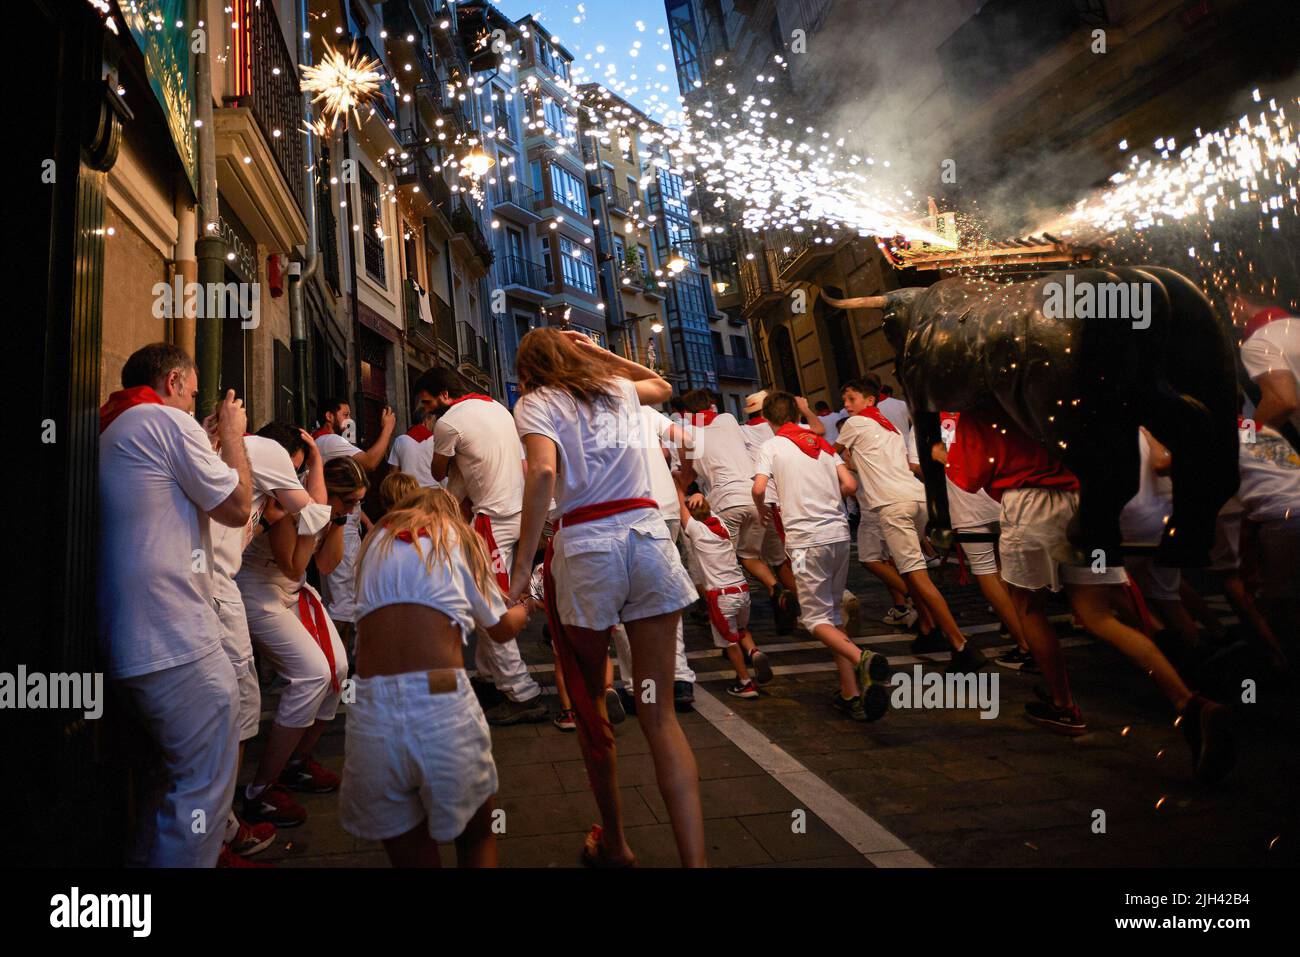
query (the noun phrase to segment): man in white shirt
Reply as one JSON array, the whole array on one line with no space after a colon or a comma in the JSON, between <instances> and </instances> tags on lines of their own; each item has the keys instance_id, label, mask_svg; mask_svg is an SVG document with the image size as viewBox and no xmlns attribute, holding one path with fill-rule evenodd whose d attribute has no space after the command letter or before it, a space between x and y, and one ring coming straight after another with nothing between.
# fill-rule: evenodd
<instances>
[{"instance_id":1,"label":"man in white shirt","mask_svg":"<svg viewBox=\"0 0 1300 957\"><path fill-rule=\"evenodd\" d=\"M826 401L818 401L815 407L816 414L824 429L824 438L829 444L834 445L837 439L838 433L837 421L839 417Z\"/></svg>"},{"instance_id":2,"label":"man in white shirt","mask_svg":"<svg viewBox=\"0 0 1300 957\"><path fill-rule=\"evenodd\" d=\"M904 401L895 397L891 385L881 385L878 395L877 403L881 413L892 423L899 433L906 437L912 433L912 423L909 406Z\"/></svg>"},{"instance_id":3,"label":"man in white shirt","mask_svg":"<svg viewBox=\"0 0 1300 957\"><path fill-rule=\"evenodd\" d=\"M919 614L921 634L913 643L914 654L939 651L951 645L950 671L973 671L985 663L984 657L962 634L947 604L929 577L921 540L927 520L925 489L910 469L906 437L875 405L880 382L873 374L844 384L841 391L845 405L854 414L841 426L837 448L848 457L863 489L860 502L874 512L894 565L905 582Z\"/></svg>"},{"instance_id":4,"label":"man in white shirt","mask_svg":"<svg viewBox=\"0 0 1300 957\"><path fill-rule=\"evenodd\" d=\"M427 414L436 415L432 441L431 475L436 482L445 482L454 463L464 485L465 497L473 513L472 525L488 547L494 572L504 592L509 590L509 576L519 539L524 485L522 449L513 416L505 407L486 395L467 392L451 372L436 368L423 373L413 389L416 400ZM489 723L497 725L540 722L549 716L539 685L531 678L514 639L504 643L484 640L480 633L475 650L475 666L505 698L485 711Z\"/></svg>"},{"instance_id":5,"label":"man in white shirt","mask_svg":"<svg viewBox=\"0 0 1300 957\"><path fill-rule=\"evenodd\" d=\"M368 473L374 472L384 461L396 423L396 417L391 408L385 407L381 414L381 430L379 438L365 451L351 442L356 433L349 402L338 398L328 398L319 405L319 416L322 424L312 435L324 463L339 457L352 457ZM359 553L363 531L369 529L371 522L359 505L349 515L344 530L344 553L342 561L330 574L323 576L322 593L327 612L334 623L349 654L353 654L353 634L355 619L354 589L355 585L355 561Z\"/></svg>"},{"instance_id":6,"label":"man in white shirt","mask_svg":"<svg viewBox=\"0 0 1300 957\"><path fill-rule=\"evenodd\" d=\"M433 426L436 418L431 414L420 412L420 421L394 440L387 464L395 466L398 471L413 476L421 488L441 487L443 485L432 477L431 464L433 449Z\"/></svg>"},{"instance_id":7,"label":"man in white shirt","mask_svg":"<svg viewBox=\"0 0 1300 957\"><path fill-rule=\"evenodd\" d=\"M1277 306L1255 310L1247 321L1241 351L1242 362L1250 378L1259 386L1261 395L1254 414L1257 426L1269 426L1279 430L1287 421L1300 431L1300 386L1296 385L1300 372L1300 320Z\"/></svg>"},{"instance_id":8,"label":"man in white shirt","mask_svg":"<svg viewBox=\"0 0 1300 957\"><path fill-rule=\"evenodd\" d=\"M763 508L768 485L775 481L780 493L787 546L797 584L797 595L804 627L832 652L841 682L836 706L857 721L871 721L883 716L888 707L888 662L881 656L859 649L842 630L843 617L841 608L850 557L849 529L840 500L856 491L856 482L842 460L821 437L798 426L799 408L791 394L774 391L764 402L764 416L777 432L760 450L750 494L757 508Z\"/></svg>"},{"instance_id":9,"label":"man in white shirt","mask_svg":"<svg viewBox=\"0 0 1300 957\"><path fill-rule=\"evenodd\" d=\"M161 342L137 350L122 367L122 388L100 410L99 488L100 514L98 597L101 638L112 678L123 687L162 753L171 781L159 802L140 801L149 818L141 821L136 861L149 866L213 867L223 855L224 824L234 793L238 747L238 691L234 669L222 646L223 630L213 603L211 521L235 528L245 527L251 514L251 476L242 438L247 419L241 402L229 390L209 421L221 439L222 453L214 453L208 434L193 416L197 391L196 365L182 349ZM202 812L207 827L195 829L196 812Z\"/></svg>"}]
</instances>

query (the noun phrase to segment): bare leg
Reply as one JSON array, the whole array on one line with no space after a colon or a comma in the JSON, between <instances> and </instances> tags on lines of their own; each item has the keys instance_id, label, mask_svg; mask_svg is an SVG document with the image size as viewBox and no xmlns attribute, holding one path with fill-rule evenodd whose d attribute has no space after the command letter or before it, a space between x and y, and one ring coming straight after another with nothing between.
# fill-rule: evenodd
<instances>
[{"instance_id":1,"label":"bare leg","mask_svg":"<svg viewBox=\"0 0 1300 957\"><path fill-rule=\"evenodd\" d=\"M763 584L770 593L777 581L777 578L767 564L760 558L741 558L741 563L747 572L752 575Z\"/></svg>"},{"instance_id":2,"label":"bare leg","mask_svg":"<svg viewBox=\"0 0 1300 957\"><path fill-rule=\"evenodd\" d=\"M1214 638L1224 638L1226 631L1217 614L1189 584L1185 579L1180 583L1180 596L1183 604L1189 611Z\"/></svg>"},{"instance_id":3,"label":"bare leg","mask_svg":"<svg viewBox=\"0 0 1300 957\"><path fill-rule=\"evenodd\" d=\"M965 646L966 640L956 623L946 602L924 568L908 573L905 577L909 591L916 600L918 608L923 606L928 612L955 651L961 651Z\"/></svg>"},{"instance_id":4,"label":"bare leg","mask_svg":"<svg viewBox=\"0 0 1300 957\"><path fill-rule=\"evenodd\" d=\"M905 603L908 588L902 577L900 576L892 562L882 561L874 561L870 562L863 562L864 567L882 582L890 592L895 605L901 605Z\"/></svg>"},{"instance_id":5,"label":"bare leg","mask_svg":"<svg viewBox=\"0 0 1300 957\"><path fill-rule=\"evenodd\" d=\"M736 672L738 682L742 684L746 683L750 679L745 665L744 654L740 643L732 643L727 647L726 652L728 659L732 665Z\"/></svg>"},{"instance_id":6,"label":"bare leg","mask_svg":"<svg viewBox=\"0 0 1300 957\"><path fill-rule=\"evenodd\" d=\"M1285 669L1287 665L1287 660L1279 642L1268 621L1255 602L1241 577L1236 574L1224 576L1224 590L1230 601L1240 614L1250 625L1253 631L1264 645L1275 666Z\"/></svg>"},{"instance_id":7,"label":"bare leg","mask_svg":"<svg viewBox=\"0 0 1300 957\"><path fill-rule=\"evenodd\" d=\"M456 840L458 868L494 868L498 866L498 858L496 841L492 829L492 818L494 807L494 799L489 797L466 825L465 829Z\"/></svg>"},{"instance_id":8,"label":"bare leg","mask_svg":"<svg viewBox=\"0 0 1300 957\"><path fill-rule=\"evenodd\" d=\"M1018 612L1007 586L998 574L975 575L975 577L982 594L992 607L1021 651L1029 651Z\"/></svg>"},{"instance_id":9,"label":"bare leg","mask_svg":"<svg viewBox=\"0 0 1300 957\"><path fill-rule=\"evenodd\" d=\"M567 711L572 710L572 702L568 695L562 668L558 666L559 657L554 648L554 642L552 642L552 649L557 662L557 666L554 673L557 693L562 709Z\"/></svg>"},{"instance_id":10,"label":"bare leg","mask_svg":"<svg viewBox=\"0 0 1300 957\"><path fill-rule=\"evenodd\" d=\"M636 688L655 691L648 703L641 693L638 697L636 715L649 743L659 788L668 810L682 864L688 867L707 867L696 761L675 714L671 692L675 667L675 644L670 638L675 632L679 613L671 613L625 623L632 652ZM669 693L658 693L665 688Z\"/></svg>"},{"instance_id":11,"label":"bare leg","mask_svg":"<svg viewBox=\"0 0 1300 957\"><path fill-rule=\"evenodd\" d=\"M316 720L304 733L293 755L294 760L303 760L310 756L323 733L331 722L320 720Z\"/></svg>"},{"instance_id":12,"label":"bare leg","mask_svg":"<svg viewBox=\"0 0 1300 957\"><path fill-rule=\"evenodd\" d=\"M1059 707L1069 707L1073 705L1064 659L1058 638L1042 607L1042 596L1037 593L1008 584L1009 591L1018 613L1028 648L1041 670L1053 697L1054 704Z\"/></svg>"},{"instance_id":13,"label":"bare leg","mask_svg":"<svg viewBox=\"0 0 1300 957\"><path fill-rule=\"evenodd\" d=\"M397 837L388 839L382 842L391 864L394 868L436 868L441 867L438 844L429 834L427 819L422 819L413 829Z\"/></svg>"},{"instance_id":14,"label":"bare leg","mask_svg":"<svg viewBox=\"0 0 1300 957\"><path fill-rule=\"evenodd\" d=\"M258 789L274 783L280 776L292 755L296 752L308 728L288 728L273 721L258 768L252 783L253 788Z\"/></svg>"},{"instance_id":15,"label":"bare leg","mask_svg":"<svg viewBox=\"0 0 1300 957\"><path fill-rule=\"evenodd\" d=\"M787 561L778 566L776 573L780 581L784 588L793 593L797 588L795 579L792 570L791 563Z\"/></svg>"},{"instance_id":16,"label":"bare leg","mask_svg":"<svg viewBox=\"0 0 1300 957\"><path fill-rule=\"evenodd\" d=\"M1087 630L1118 649L1153 679L1174 706L1180 714L1192 694L1177 672L1152 641L1140 632L1120 622L1112 611L1111 585L1075 585L1068 588L1071 603Z\"/></svg>"},{"instance_id":17,"label":"bare leg","mask_svg":"<svg viewBox=\"0 0 1300 957\"><path fill-rule=\"evenodd\" d=\"M1156 612L1166 625L1178 633L1184 641L1190 644L1196 643L1199 637L1197 624L1180 600L1151 599L1150 602Z\"/></svg>"}]
</instances>

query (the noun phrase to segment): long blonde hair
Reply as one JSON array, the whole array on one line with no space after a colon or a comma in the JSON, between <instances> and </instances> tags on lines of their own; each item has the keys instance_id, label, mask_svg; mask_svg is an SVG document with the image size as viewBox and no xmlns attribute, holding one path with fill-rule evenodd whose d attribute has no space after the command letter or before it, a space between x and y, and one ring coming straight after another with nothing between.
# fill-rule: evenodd
<instances>
[{"instance_id":1,"label":"long blonde hair","mask_svg":"<svg viewBox=\"0 0 1300 957\"><path fill-rule=\"evenodd\" d=\"M482 594L489 595L499 586L483 541L462 517L459 504L451 494L442 488L421 488L405 497L390 511L381 518L372 532L365 538L357 560L358 582L363 565L373 546L380 558L389 552L398 536L406 533L423 559L427 569L431 572L436 558L448 564L462 560L469 569L473 580ZM452 556L453 544L459 545L459 555Z\"/></svg>"},{"instance_id":2,"label":"long blonde hair","mask_svg":"<svg viewBox=\"0 0 1300 957\"><path fill-rule=\"evenodd\" d=\"M565 392L578 401L590 406L598 401L609 401L615 394L615 376L597 359L569 340L559 329L544 327L529 331L519 343L516 360L517 375L526 392L550 386Z\"/></svg>"}]
</instances>

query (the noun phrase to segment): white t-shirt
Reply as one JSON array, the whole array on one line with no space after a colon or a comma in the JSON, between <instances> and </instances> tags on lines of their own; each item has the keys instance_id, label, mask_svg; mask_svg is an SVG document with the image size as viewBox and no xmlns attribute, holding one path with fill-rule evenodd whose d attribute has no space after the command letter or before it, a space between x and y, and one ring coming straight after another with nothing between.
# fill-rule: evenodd
<instances>
[{"instance_id":1,"label":"white t-shirt","mask_svg":"<svg viewBox=\"0 0 1300 957\"><path fill-rule=\"evenodd\" d=\"M433 437L418 441L409 435L404 434L395 438L388 460L388 464L396 466L398 470L415 478L421 488L440 487L441 483L437 482L432 476L431 465L433 450Z\"/></svg>"},{"instance_id":2,"label":"white t-shirt","mask_svg":"<svg viewBox=\"0 0 1300 957\"><path fill-rule=\"evenodd\" d=\"M721 413L707 426L689 426L687 432L691 446L690 452L694 467L707 489L705 493L711 509L715 514L734 506L752 505L751 489L754 473L754 462L740 425L731 413Z\"/></svg>"},{"instance_id":3,"label":"white t-shirt","mask_svg":"<svg viewBox=\"0 0 1300 957\"><path fill-rule=\"evenodd\" d=\"M1237 496L1244 505L1246 516L1250 521L1261 524L1293 520L1300 514L1300 457L1279 433L1270 428L1263 427L1257 430L1255 443L1241 443L1239 447L1240 485Z\"/></svg>"},{"instance_id":4,"label":"white t-shirt","mask_svg":"<svg viewBox=\"0 0 1300 957\"><path fill-rule=\"evenodd\" d=\"M240 601L240 593L234 579L240 569L244 551L252 539L270 498L278 491L293 489L305 491L295 472L288 452L276 441L255 435L245 437L245 447L250 464L252 483L252 509L249 523L243 528L229 528L218 524L213 528L214 573L214 596L223 600Z\"/></svg>"},{"instance_id":5,"label":"white t-shirt","mask_svg":"<svg viewBox=\"0 0 1300 957\"><path fill-rule=\"evenodd\" d=\"M1269 372L1284 370L1289 371L1300 389L1300 319L1292 317L1272 321L1258 329L1241 345L1241 359L1250 379L1255 380ZM1300 410L1291 415L1290 420L1296 428L1300 430Z\"/></svg>"},{"instance_id":6,"label":"white t-shirt","mask_svg":"<svg viewBox=\"0 0 1300 957\"><path fill-rule=\"evenodd\" d=\"M1151 447L1145 432L1139 430L1139 446L1140 456L1138 492L1125 504L1120 516L1121 531L1126 540L1139 543L1158 542L1162 536L1167 519L1172 513L1172 483L1170 477L1157 475L1151 461Z\"/></svg>"},{"instance_id":7,"label":"white t-shirt","mask_svg":"<svg viewBox=\"0 0 1300 957\"><path fill-rule=\"evenodd\" d=\"M449 563L435 558L430 569L415 544L392 539L388 531L379 531L381 538L372 543L358 571L356 591L356 621L382 607L399 604L417 604L432 608L445 614L459 626L465 639L477 627L488 628L496 625L507 610L504 598L494 583L485 594L479 590L466 563L461 560L458 541L454 533L448 535L448 545L454 560ZM421 538L420 544L425 555L430 543Z\"/></svg>"},{"instance_id":8,"label":"white t-shirt","mask_svg":"<svg viewBox=\"0 0 1300 957\"><path fill-rule=\"evenodd\" d=\"M545 436L557 445L557 507L563 515L579 507L625 499L654 498L644 456L640 405L634 383L621 377L613 382L614 391L609 400L586 405L559 389L547 387L525 393L515 405L514 416L520 440L531 434Z\"/></svg>"},{"instance_id":9,"label":"white t-shirt","mask_svg":"<svg viewBox=\"0 0 1300 957\"><path fill-rule=\"evenodd\" d=\"M663 438L674 423L660 412L648 406L640 406L643 447L653 498L658 502L662 516L667 521L679 520L681 515L678 490L664 453Z\"/></svg>"},{"instance_id":10,"label":"white t-shirt","mask_svg":"<svg viewBox=\"0 0 1300 957\"><path fill-rule=\"evenodd\" d=\"M801 548L850 540L849 527L842 508L837 466L844 463L838 455L819 454L815 460L802 451L791 440L778 436L765 443L760 449L755 468L757 475L766 475L777 484L787 548Z\"/></svg>"},{"instance_id":11,"label":"white t-shirt","mask_svg":"<svg viewBox=\"0 0 1300 957\"><path fill-rule=\"evenodd\" d=\"M328 462L334 458L345 457L353 457L362 454L363 450L354 445L341 435L330 433L319 437L314 440L324 462Z\"/></svg>"},{"instance_id":12,"label":"white t-shirt","mask_svg":"<svg viewBox=\"0 0 1300 957\"><path fill-rule=\"evenodd\" d=\"M746 584L745 576L738 563L732 542L729 537L720 536L702 522L691 519L681 529L704 587L711 590Z\"/></svg>"},{"instance_id":13,"label":"white t-shirt","mask_svg":"<svg viewBox=\"0 0 1300 957\"><path fill-rule=\"evenodd\" d=\"M747 423L741 427L746 446L749 452L751 460L756 461L760 447L776 435L768 421L764 420L753 424Z\"/></svg>"},{"instance_id":14,"label":"white t-shirt","mask_svg":"<svg viewBox=\"0 0 1300 957\"><path fill-rule=\"evenodd\" d=\"M852 458L856 471L859 487L859 502L869 508L878 509L886 505L904 502L925 502L925 489L909 468L905 435L890 430L863 415L853 415L841 426L838 443Z\"/></svg>"},{"instance_id":15,"label":"white t-shirt","mask_svg":"<svg viewBox=\"0 0 1300 957\"><path fill-rule=\"evenodd\" d=\"M522 511L524 480L520 439L510 412L500 403L470 397L455 404L439 417L434 429L433 448L434 453L453 458L464 483L465 492L476 512L485 514L492 519L509 519Z\"/></svg>"},{"instance_id":16,"label":"white t-shirt","mask_svg":"<svg viewBox=\"0 0 1300 957\"><path fill-rule=\"evenodd\" d=\"M336 569L324 578L322 591L330 617L336 621L353 621L352 585L354 570L353 564L361 542L360 526L361 506L359 505L349 513L344 531L344 555ZM325 464L335 458L356 456L364 452L340 435L331 433L314 439Z\"/></svg>"},{"instance_id":17,"label":"white t-shirt","mask_svg":"<svg viewBox=\"0 0 1300 957\"><path fill-rule=\"evenodd\" d=\"M907 403L895 397L891 397L878 401L877 406L885 417L893 424L900 434L907 435L912 429L912 421Z\"/></svg>"},{"instance_id":18,"label":"white t-shirt","mask_svg":"<svg viewBox=\"0 0 1300 957\"><path fill-rule=\"evenodd\" d=\"M142 675L192 662L219 647L223 631L213 604L213 557L208 512L223 503L238 486L238 474L213 451L208 435L193 416L165 405L149 404L130 408L109 425L99 439L99 474L100 516L98 587L100 632L112 679Z\"/></svg>"},{"instance_id":19,"label":"white t-shirt","mask_svg":"<svg viewBox=\"0 0 1300 957\"><path fill-rule=\"evenodd\" d=\"M824 440L833 445L837 441L838 431L837 421L841 415L833 412L818 416L825 430Z\"/></svg>"}]
</instances>

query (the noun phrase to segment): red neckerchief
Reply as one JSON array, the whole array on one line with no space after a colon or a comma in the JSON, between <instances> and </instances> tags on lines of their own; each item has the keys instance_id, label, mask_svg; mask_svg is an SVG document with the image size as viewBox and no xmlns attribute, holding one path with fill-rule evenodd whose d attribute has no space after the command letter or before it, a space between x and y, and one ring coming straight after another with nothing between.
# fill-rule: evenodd
<instances>
[{"instance_id":1,"label":"red neckerchief","mask_svg":"<svg viewBox=\"0 0 1300 957\"><path fill-rule=\"evenodd\" d=\"M117 391L111 394L99 411L99 430L101 435L116 418L129 409L142 404L165 404L152 387L146 385L133 387Z\"/></svg>"},{"instance_id":2,"label":"red neckerchief","mask_svg":"<svg viewBox=\"0 0 1300 957\"><path fill-rule=\"evenodd\" d=\"M876 406L868 406L856 414L872 420L890 432L898 433L898 430L888 418L883 415Z\"/></svg>"},{"instance_id":3,"label":"red neckerchief","mask_svg":"<svg viewBox=\"0 0 1300 957\"><path fill-rule=\"evenodd\" d=\"M467 394L454 400L449 404L448 408L469 400L480 400L490 402L496 401L489 396L481 394Z\"/></svg>"},{"instance_id":4,"label":"red neckerchief","mask_svg":"<svg viewBox=\"0 0 1300 957\"><path fill-rule=\"evenodd\" d=\"M417 442L422 442L432 437L434 433L422 424L416 424L407 431L406 435Z\"/></svg>"},{"instance_id":5,"label":"red neckerchief","mask_svg":"<svg viewBox=\"0 0 1300 957\"><path fill-rule=\"evenodd\" d=\"M749 419L746 424L749 426L755 426L767 424L767 420L761 415L756 415Z\"/></svg>"},{"instance_id":6,"label":"red neckerchief","mask_svg":"<svg viewBox=\"0 0 1300 957\"><path fill-rule=\"evenodd\" d=\"M815 460L824 452L834 455L834 449L820 436L791 422L784 425L776 432L776 436L788 439L796 445L802 452Z\"/></svg>"},{"instance_id":7,"label":"red neckerchief","mask_svg":"<svg viewBox=\"0 0 1300 957\"><path fill-rule=\"evenodd\" d=\"M1259 329L1272 322L1290 317L1290 313L1278 307L1270 307L1256 313L1246 322L1243 337L1243 342L1248 339Z\"/></svg>"},{"instance_id":8,"label":"red neckerchief","mask_svg":"<svg viewBox=\"0 0 1300 957\"><path fill-rule=\"evenodd\" d=\"M706 427L712 424L712 423L719 413L713 410L708 410L700 412L689 414L690 425L691 424L697 427Z\"/></svg>"},{"instance_id":9,"label":"red neckerchief","mask_svg":"<svg viewBox=\"0 0 1300 957\"><path fill-rule=\"evenodd\" d=\"M711 515L701 522L721 539L730 540L730 536L726 528L716 516Z\"/></svg>"},{"instance_id":10,"label":"red neckerchief","mask_svg":"<svg viewBox=\"0 0 1300 957\"><path fill-rule=\"evenodd\" d=\"M311 434L313 439L318 439L335 433L327 426L323 425Z\"/></svg>"},{"instance_id":11,"label":"red neckerchief","mask_svg":"<svg viewBox=\"0 0 1300 957\"><path fill-rule=\"evenodd\" d=\"M878 404L892 397L884 393L879 393L876 400Z\"/></svg>"},{"instance_id":12,"label":"red neckerchief","mask_svg":"<svg viewBox=\"0 0 1300 957\"><path fill-rule=\"evenodd\" d=\"M414 542L414 538L410 531L404 530L394 535L397 540L410 544ZM430 534L427 528L421 527L418 532L419 537L424 538L431 538Z\"/></svg>"}]
</instances>

